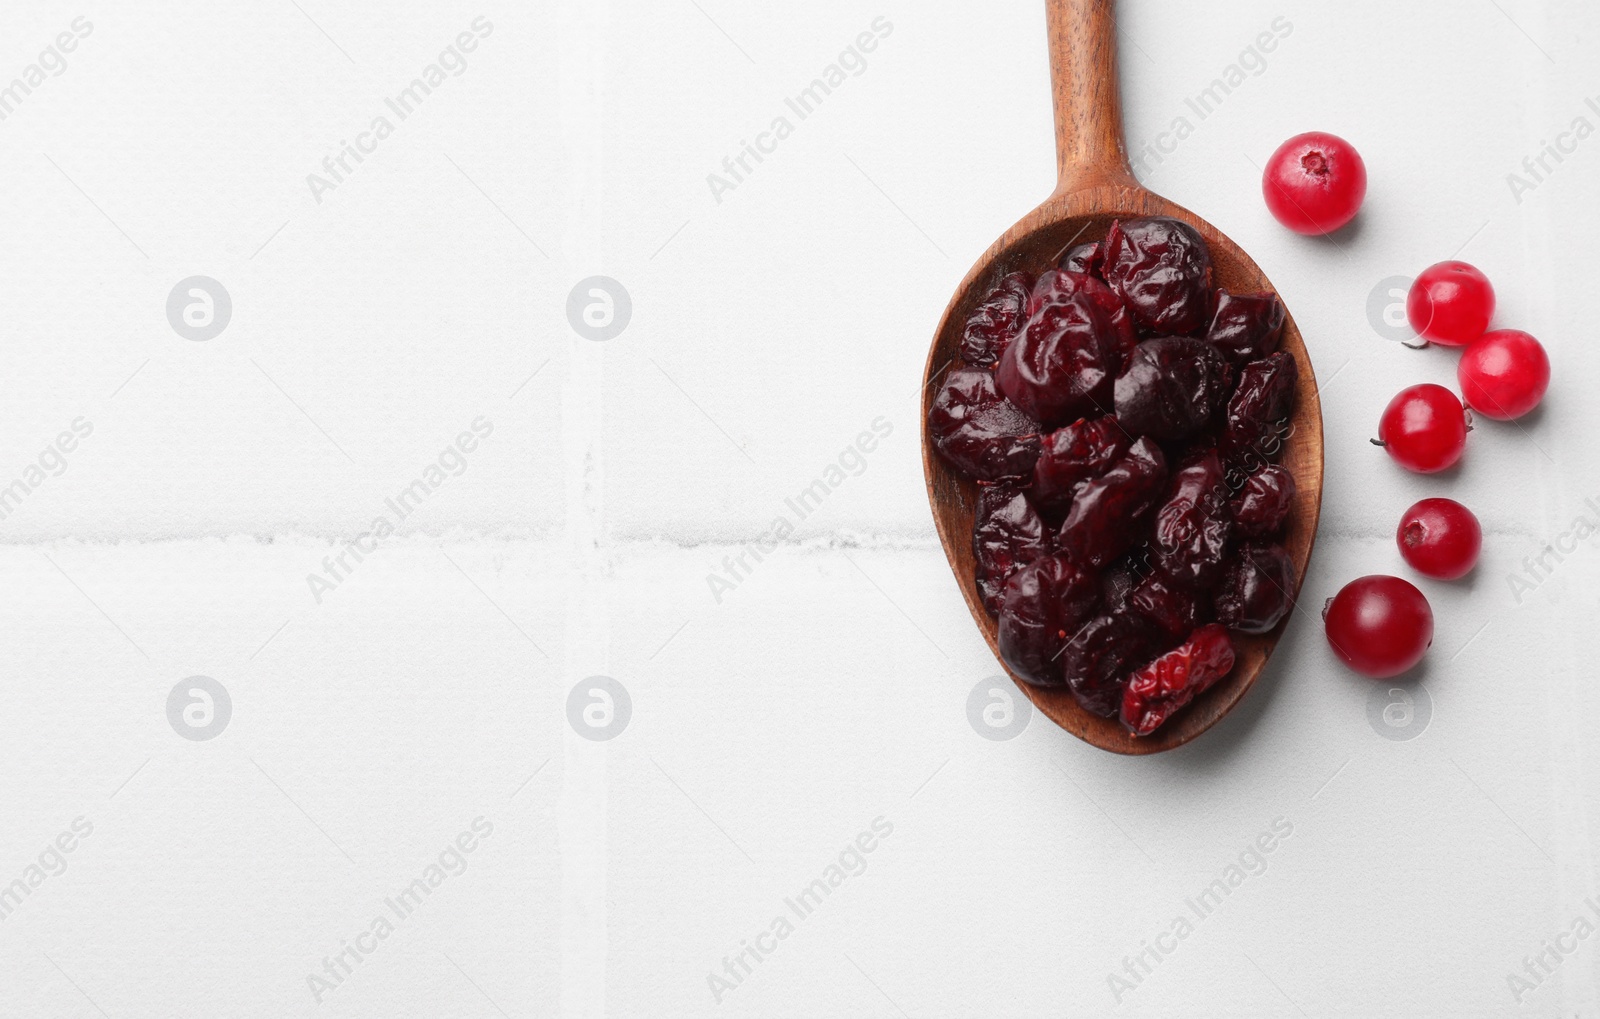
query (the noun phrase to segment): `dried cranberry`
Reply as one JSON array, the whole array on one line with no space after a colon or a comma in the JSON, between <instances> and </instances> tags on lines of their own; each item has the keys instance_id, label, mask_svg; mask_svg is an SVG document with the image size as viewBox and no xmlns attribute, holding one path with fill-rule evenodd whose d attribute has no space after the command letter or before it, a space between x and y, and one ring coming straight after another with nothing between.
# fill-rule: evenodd
<instances>
[{"instance_id":1,"label":"dried cranberry","mask_svg":"<svg viewBox=\"0 0 1600 1019\"><path fill-rule=\"evenodd\" d=\"M1005 485L980 487L973 537L977 584L984 606L992 613L997 612L1004 583L1016 570L1048 553L1050 549L1050 536L1041 519L1020 489Z\"/></svg>"},{"instance_id":2,"label":"dried cranberry","mask_svg":"<svg viewBox=\"0 0 1600 1019\"><path fill-rule=\"evenodd\" d=\"M1258 472L1248 477L1231 503L1236 533L1245 538L1265 538L1275 535L1284 525L1296 493L1296 484L1292 474L1280 466L1268 465Z\"/></svg>"},{"instance_id":3,"label":"dried cranberry","mask_svg":"<svg viewBox=\"0 0 1600 1019\"><path fill-rule=\"evenodd\" d=\"M991 480L1030 475L1040 450L1039 424L1003 397L992 373L976 369L962 369L949 372L929 412L929 429L936 448L953 466L972 479Z\"/></svg>"},{"instance_id":4,"label":"dried cranberry","mask_svg":"<svg viewBox=\"0 0 1600 1019\"><path fill-rule=\"evenodd\" d=\"M1028 316L1026 306L1034 282L1031 273L1018 272L1006 275L967 319L960 348L961 357L967 364L978 367L992 367L1025 324Z\"/></svg>"},{"instance_id":5,"label":"dried cranberry","mask_svg":"<svg viewBox=\"0 0 1600 1019\"><path fill-rule=\"evenodd\" d=\"M1034 465L1032 495L1036 503L1048 512L1065 513L1077 492L1086 482L1104 474L1128 449L1129 439L1113 416L1081 421L1043 437L1040 456Z\"/></svg>"},{"instance_id":6,"label":"dried cranberry","mask_svg":"<svg viewBox=\"0 0 1600 1019\"><path fill-rule=\"evenodd\" d=\"M1172 583L1170 579L1158 574L1152 574L1137 585L1126 597L1126 608L1156 624L1172 639L1179 639L1192 630L1198 620L1199 606L1194 595Z\"/></svg>"},{"instance_id":7,"label":"dried cranberry","mask_svg":"<svg viewBox=\"0 0 1600 1019\"><path fill-rule=\"evenodd\" d=\"M1151 550L1157 568L1178 586L1191 591L1208 590L1219 577L1232 533L1232 524L1227 507L1227 489L1222 464L1214 450L1208 452L1174 473L1166 500L1156 509Z\"/></svg>"},{"instance_id":8,"label":"dried cranberry","mask_svg":"<svg viewBox=\"0 0 1600 1019\"><path fill-rule=\"evenodd\" d=\"M1105 243L1104 279L1129 308L1138 324L1150 332L1167 335L1188 335L1200 332L1206 325L1211 299L1212 262L1205 241L1194 228L1176 219L1157 217L1114 222Z\"/></svg>"},{"instance_id":9,"label":"dried cranberry","mask_svg":"<svg viewBox=\"0 0 1600 1019\"><path fill-rule=\"evenodd\" d=\"M1144 434L1166 442L1180 440L1205 427L1227 399L1232 371L1216 349L1204 340L1186 337L1162 337L1139 343L1114 385L1116 416L1131 434Z\"/></svg>"},{"instance_id":10,"label":"dried cranberry","mask_svg":"<svg viewBox=\"0 0 1600 1019\"><path fill-rule=\"evenodd\" d=\"M1141 438L1102 476L1087 482L1080 488L1060 531L1059 543L1062 553L1074 562L1089 568L1100 569L1127 551L1137 539L1136 522L1160 498L1167 479L1166 460L1160 448L1150 438Z\"/></svg>"},{"instance_id":11,"label":"dried cranberry","mask_svg":"<svg viewBox=\"0 0 1600 1019\"><path fill-rule=\"evenodd\" d=\"M1028 311L1030 316L1037 315L1042 308L1080 294L1088 298L1105 314L1112 329L1119 366L1138 341L1137 330L1133 318L1126 307L1104 282L1093 276L1082 273L1059 270L1050 270L1041 275L1029 298Z\"/></svg>"},{"instance_id":12,"label":"dried cranberry","mask_svg":"<svg viewBox=\"0 0 1600 1019\"><path fill-rule=\"evenodd\" d=\"M1104 262L1104 246L1099 242L1090 242L1071 247L1059 261L1059 267L1067 271L1100 276Z\"/></svg>"},{"instance_id":13,"label":"dried cranberry","mask_svg":"<svg viewBox=\"0 0 1600 1019\"><path fill-rule=\"evenodd\" d=\"M1225 568L1223 578L1214 600L1217 621L1241 633L1260 634L1270 631L1293 608L1294 568L1285 549L1278 544L1252 542L1241 546Z\"/></svg>"},{"instance_id":14,"label":"dried cranberry","mask_svg":"<svg viewBox=\"0 0 1600 1019\"><path fill-rule=\"evenodd\" d=\"M1061 655L1063 679L1080 705L1089 712L1105 717L1117 715L1129 674L1155 657L1170 645L1157 626L1139 615L1126 613L1114 615L1102 614L1090 620L1070 637Z\"/></svg>"},{"instance_id":15,"label":"dried cranberry","mask_svg":"<svg viewBox=\"0 0 1600 1019\"><path fill-rule=\"evenodd\" d=\"M1093 575L1058 557L1045 557L1027 565L1011 576L1003 589L998 621L998 641L1001 657L1018 677L1039 686L1060 686L1062 681L1062 652L1068 638L1082 626L1099 602L1099 584Z\"/></svg>"},{"instance_id":16,"label":"dried cranberry","mask_svg":"<svg viewBox=\"0 0 1600 1019\"><path fill-rule=\"evenodd\" d=\"M1297 362L1291 353L1281 351L1266 358L1248 363L1240 372L1238 385L1227 407L1222 444L1224 455L1235 461L1254 457L1264 461L1273 460L1280 450L1296 400L1298 376Z\"/></svg>"},{"instance_id":17,"label":"dried cranberry","mask_svg":"<svg viewBox=\"0 0 1600 1019\"><path fill-rule=\"evenodd\" d=\"M1107 614L1119 614L1126 611L1129 599L1148 571L1140 569L1137 550L1107 567L1101 575L1101 591L1102 603Z\"/></svg>"},{"instance_id":18,"label":"dried cranberry","mask_svg":"<svg viewBox=\"0 0 1600 1019\"><path fill-rule=\"evenodd\" d=\"M1270 292L1239 294L1218 291L1216 305L1206 337L1230 362L1238 366L1263 358L1277 351L1280 345L1287 316L1286 311L1276 294Z\"/></svg>"},{"instance_id":19,"label":"dried cranberry","mask_svg":"<svg viewBox=\"0 0 1600 1019\"><path fill-rule=\"evenodd\" d=\"M1183 645L1161 656L1135 672L1130 679L1121 702L1120 719L1134 736L1147 736L1156 730L1174 714L1231 671L1236 660L1231 640L1225 628L1211 623L1194 631Z\"/></svg>"},{"instance_id":20,"label":"dried cranberry","mask_svg":"<svg viewBox=\"0 0 1600 1019\"><path fill-rule=\"evenodd\" d=\"M1117 355L1111 324L1097 303L1082 293L1043 305L1000 359L996 373L1001 392L1024 412L1046 424L1064 424L1084 416L1110 413Z\"/></svg>"}]
</instances>

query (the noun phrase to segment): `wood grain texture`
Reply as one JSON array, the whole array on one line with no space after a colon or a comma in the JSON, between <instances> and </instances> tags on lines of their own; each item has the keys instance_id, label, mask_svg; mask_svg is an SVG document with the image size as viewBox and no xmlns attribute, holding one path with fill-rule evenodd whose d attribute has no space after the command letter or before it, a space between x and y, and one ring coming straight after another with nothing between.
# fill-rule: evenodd
<instances>
[{"instance_id":1,"label":"wood grain texture","mask_svg":"<svg viewBox=\"0 0 1600 1019\"><path fill-rule=\"evenodd\" d=\"M962 282L937 328L924 371L922 445L928 494L940 539L977 625L998 659L996 621L984 610L975 582L976 566L972 538L978 485L957 475L934 451L926 420L944 374L958 364L961 333L968 315L1006 273L1022 270L1038 273L1054 267L1060 254L1075 244L1104 239L1114 219L1166 215L1194 225L1211 248L1217 286L1232 292L1276 290L1249 256L1202 218L1138 185L1129 170L1124 144L1116 72L1115 24L1111 0L1047 0L1060 182L1054 194L1010 229L980 258ZM1011 677L1040 711L1068 731L1096 747L1123 754L1147 754L1179 747L1212 726L1238 703L1258 679L1283 630L1303 613L1294 611L1270 635L1236 636L1237 662L1233 672L1149 737L1134 739L1116 721L1085 713L1065 688L1038 688ZM1321 410L1313 369L1300 332L1291 314L1285 326L1283 349L1294 355L1300 368L1297 406L1281 461L1297 481L1297 494L1284 543L1296 568L1295 595L1303 581L1317 529L1323 481L1323 440Z\"/></svg>"}]
</instances>

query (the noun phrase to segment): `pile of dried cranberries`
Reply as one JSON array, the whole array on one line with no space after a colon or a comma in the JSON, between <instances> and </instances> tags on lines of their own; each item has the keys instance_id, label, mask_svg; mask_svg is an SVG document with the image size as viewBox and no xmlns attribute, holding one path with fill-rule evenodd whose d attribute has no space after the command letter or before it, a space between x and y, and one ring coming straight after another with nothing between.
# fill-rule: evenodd
<instances>
[{"instance_id":1,"label":"pile of dried cranberries","mask_svg":"<svg viewBox=\"0 0 1600 1019\"><path fill-rule=\"evenodd\" d=\"M1293 477L1275 462L1288 435L1297 392L1298 363L1280 346L1286 313L1275 294L1215 290L1208 246L1190 225L1166 217L1116 221L1105 240L1071 248L1052 271L1006 275L971 315L962 334L961 365L946 373L929 415L929 430L943 459L980 486L973 534L978 594L997 620L1001 656L1016 675L1034 685L1067 688L1088 712L1119 719L1134 735L1147 735L1234 668L1232 633L1259 634L1272 630L1293 607L1294 567L1279 540L1296 492Z\"/></svg>"}]
</instances>

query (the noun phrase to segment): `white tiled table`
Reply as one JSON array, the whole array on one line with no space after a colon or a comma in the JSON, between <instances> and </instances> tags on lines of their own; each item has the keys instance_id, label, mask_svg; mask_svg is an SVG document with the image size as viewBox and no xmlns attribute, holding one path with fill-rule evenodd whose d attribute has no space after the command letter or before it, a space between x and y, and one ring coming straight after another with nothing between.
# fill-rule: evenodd
<instances>
[{"instance_id":1,"label":"white tiled table","mask_svg":"<svg viewBox=\"0 0 1600 1019\"><path fill-rule=\"evenodd\" d=\"M7 693L0 742L0 884L37 879L0 922L0 1016L1298 1016L1593 1016L1600 937L1567 937L1596 888L1593 636L1600 551L1583 541L1518 601L1508 580L1600 498L1593 267L1600 258L1600 141L1585 138L1531 190L1507 181L1580 116L1600 129L1596 10L1578 1L1121 3L1127 131L1151 186L1208 217L1257 257L1297 316L1322 383L1328 446L1323 524L1299 617L1241 710L1191 747L1146 761L1101 755L1036 717L1012 739L985 739L968 716L997 667L973 628L933 535L920 477L916 387L934 322L973 257L1049 190L1053 159L1040 3L736 4L733 0L179 3L26 0L0 14L0 84L83 17L73 48L0 121L5 297L0 329L0 488L78 419L93 428L0 518ZM1448 355L1408 351L1373 328L1368 299L1382 281L1456 254L1486 269L1501 291L1501 321L1543 337L1557 366L1546 409L1519 428L1485 423L1454 477L1404 477L1367 443L1382 404L1404 383L1454 380ZM1368 719L1373 687L1333 665L1315 611L1348 578L1401 569L1390 535L1403 507L1427 493L1466 500L1486 523L1486 554L1472 582L1426 586L1439 626L1406 742ZM1256 167L1285 136L1314 127L1348 135L1367 157L1374 186L1359 226L1329 243L1287 235L1261 206ZM201 274L227 288L233 318L213 340L180 339L164 313L174 283ZM615 339L585 340L568 324L568 291L590 275L622 282L633 317ZM232 716L213 740L182 739L168 718L169 691L198 674L225 689ZM402 120L388 103L464 32L472 39ZM842 81L801 119L789 103L865 32ZM1508 978L1560 936L1571 952L1518 1001ZM836 485L802 520L788 505L833 466ZM1220 104L1198 98L1235 61L1248 70ZM372 149L319 193L343 141ZM706 180L759 141L731 191ZM475 421L493 428L467 452L445 452ZM387 502L408 489L427 495L401 518ZM615 681L605 697L571 690L596 675ZM345 553L382 516L397 529ZM1278 24L1272 53L1240 55ZM845 452L878 423L870 453Z\"/></svg>"}]
</instances>

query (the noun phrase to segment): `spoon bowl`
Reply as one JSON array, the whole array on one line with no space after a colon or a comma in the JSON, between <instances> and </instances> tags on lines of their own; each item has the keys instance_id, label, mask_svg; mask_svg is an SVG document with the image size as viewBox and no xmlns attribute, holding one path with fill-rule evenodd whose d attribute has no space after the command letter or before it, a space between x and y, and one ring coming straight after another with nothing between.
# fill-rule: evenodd
<instances>
[{"instance_id":1,"label":"spoon bowl","mask_svg":"<svg viewBox=\"0 0 1600 1019\"><path fill-rule=\"evenodd\" d=\"M966 275L937 328L924 371L922 450L928 493L939 537L977 625L998 659L997 621L986 612L978 592L972 539L978 485L956 473L935 451L926 421L944 375L959 364L959 344L966 319L1006 273L1025 270L1036 274L1055 267L1060 255L1076 244L1103 240L1114 220L1158 215L1181 220L1196 228L1209 246L1214 268L1213 285L1234 293L1276 291L1253 259L1204 219L1138 185L1129 167L1124 144L1117 74L1113 0L1047 0L1057 142L1059 183L1052 195L999 238ZM1134 756L1172 749L1193 739L1224 717L1256 682L1293 612L1270 633L1258 636L1235 634L1236 664L1232 672L1150 736L1134 738L1116 721L1084 711L1066 688L1039 688L1008 674L1041 712L1072 734L1101 749ZM1295 568L1294 595L1298 595L1315 538L1322 491L1323 445L1320 403L1310 359L1292 315L1287 316L1281 349L1292 353L1300 366L1296 407L1279 462L1296 480L1297 492L1283 541Z\"/></svg>"}]
</instances>

